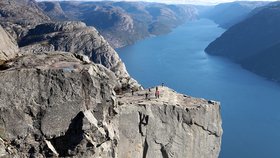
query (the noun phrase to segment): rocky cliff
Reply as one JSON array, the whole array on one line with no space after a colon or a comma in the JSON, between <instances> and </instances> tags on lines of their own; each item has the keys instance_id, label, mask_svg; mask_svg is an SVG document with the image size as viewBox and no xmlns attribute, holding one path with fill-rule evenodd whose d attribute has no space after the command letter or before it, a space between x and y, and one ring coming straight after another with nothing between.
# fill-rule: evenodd
<instances>
[{"instance_id":1,"label":"rocky cliff","mask_svg":"<svg viewBox=\"0 0 280 158\"><path fill-rule=\"evenodd\" d=\"M39 3L42 9L54 20L64 21L65 20L75 20L82 21L88 25L97 28L100 32L111 45L116 48L126 46L151 35L158 35L170 32L175 27L189 20L195 19L197 15L197 11L194 6L186 5L169 5L157 3L133 2L70 2L65 1L63 2L41 2Z\"/></svg>"},{"instance_id":2,"label":"rocky cliff","mask_svg":"<svg viewBox=\"0 0 280 158\"><path fill-rule=\"evenodd\" d=\"M220 150L222 132L221 123L220 106L217 102L194 98L180 94L166 87L160 87L160 98L156 99L153 94L156 89L142 90L137 82L130 77L121 61L116 53L98 32L92 27L87 27L83 22L36 22L32 24L23 25L7 20L0 24L5 26L6 32L0 26L0 55L1 59L0 68L0 157L100 157L104 158L133 157L157 157L161 158L178 157L217 158ZM32 1L12 1L21 4L27 5L36 3ZM128 90L133 90L134 94L128 93Z\"/></svg>"},{"instance_id":3,"label":"rocky cliff","mask_svg":"<svg viewBox=\"0 0 280 158\"><path fill-rule=\"evenodd\" d=\"M10 10L9 11L12 15L6 17L0 18L1 24L8 33L13 37L13 41L17 42L23 54L26 52L38 53L46 51L63 51L73 53L84 54L88 56L90 60L96 63L101 64L113 71L121 84L121 89L125 90L131 88L137 89L142 87L132 78L128 74L124 65L116 52L100 34L95 28L86 26L84 23L76 21L56 22L50 20L38 6L36 2L32 0L20 1L14 0L10 2L6 1L1 2L1 6L0 11ZM20 14L16 11L12 12L14 8L21 7L22 5L23 13L33 14L28 18L24 19L24 23L19 22ZM9 6L12 2L14 6ZM45 16L38 16L42 14Z\"/></svg>"},{"instance_id":4,"label":"rocky cliff","mask_svg":"<svg viewBox=\"0 0 280 158\"><path fill-rule=\"evenodd\" d=\"M113 157L115 151L116 141L115 135L110 126L106 124L115 113L113 108L116 96L113 89L116 84L114 74L101 65L96 65L81 61L71 54L67 53L44 53L40 55L25 55L1 66L2 70L0 73L1 86L0 99L0 143L2 146L0 156L23 157L34 157L65 156L88 157L92 156L109 157Z\"/></svg>"},{"instance_id":5,"label":"rocky cliff","mask_svg":"<svg viewBox=\"0 0 280 158\"><path fill-rule=\"evenodd\" d=\"M133 96L129 93L118 95L114 92L114 88L117 84L115 74L101 65L97 65L87 61L82 61L71 54L63 52L50 52L36 55L32 54L27 54L1 65L0 78L1 85L0 96L0 155L16 157L47 157L52 156L69 157L157 157L161 158L172 157L215 158L219 155L222 134L220 110L219 103L195 98L180 94L166 87L159 87L161 95L158 100L153 95L154 89L135 92ZM147 100L145 97L145 93L149 93Z\"/></svg>"},{"instance_id":6,"label":"rocky cliff","mask_svg":"<svg viewBox=\"0 0 280 158\"><path fill-rule=\"evenodd\" d=\"M130 77L126 70L125 66L115 51L108 43L99 33L95 28L91 27L87 27L84 23L80 22L71 22L58 22L46 23L38 25L33 29L29 30L26 36L24 36L19 42L19 46L24 53L26 51L34 53L39 53L43 51L62 51L81 54L87 55L92 62L103 65L107 68L114 72L117 77L119 81L123 86L123 88L139 88L140 86L135 80Z\"/></svg>"},{"instance_id":7,"label":"rocky cliff","mask_svg":"<svg viewBox=\"0 0 280 158\"><path fill-rule=\"evenodd\" d=\"M117 119L119 126L119 136L120 142L118 148L118 155L121 157L126 157L169 158L173 157L180 158L213 158L218 157L220 149L222 132L221 125L220 107L219 103L202 99L193 98L189 96L176 93L175 91L166 87L158 87L161 94L159 99L154 99L154 94L155 88L151 89L152 93L148 90L140 91L133 95L129 94L125 94L118 97L118 105L119 103ZM146 92L148 94L148 98L144 100Z\"/></svg>"}]
</instances>

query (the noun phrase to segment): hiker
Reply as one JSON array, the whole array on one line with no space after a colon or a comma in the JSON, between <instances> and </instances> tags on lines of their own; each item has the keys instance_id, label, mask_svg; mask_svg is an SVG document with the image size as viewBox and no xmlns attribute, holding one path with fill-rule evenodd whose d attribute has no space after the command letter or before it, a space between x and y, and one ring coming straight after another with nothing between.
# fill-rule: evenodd
<instances>
[{"instance_id":1,"label":"hiker","mask_svg":"<svg viewBox=\"0 0 280 158\"><path fill-rule=\"evenodd\" d=\"M156 93L156 97L159 98L159 90L157 90Z\"/></svg>"},{"instance_id":2,"label":"hiker","mask_svg":"<svg viewBox=\"0 0 280 158\"><path fill-rule=\"evenodd\" d=\"M145 93L145 98L148 99L148 92Z\"/></svg>"},{"instance_id":3,"label":"hiker","mask_svg":"<svg viewBox=\"0 0 280 158\"><path fill-rule=\"evenodd\" d=\"M149 92L151 92L151 89L149 87Z\"/></svg>"},{"instance_id":4,"label":"hiker","mask_svg":"<svg viewBox=\"0 0 280 158\"><path fill-rule=\"evenodd\" d=\"M134 93L134 90L133 89L131 91L133 97Z\"/></svg>"},{"instance_id":5,"label":"hiker","mask_svg":"<svg viewBox=\"0 0 280 158\"><path fill-rule=\"evenodd\" d=\"M155 96L157 98L158 87L156 87Z\"/></svg>"}]
</instances>

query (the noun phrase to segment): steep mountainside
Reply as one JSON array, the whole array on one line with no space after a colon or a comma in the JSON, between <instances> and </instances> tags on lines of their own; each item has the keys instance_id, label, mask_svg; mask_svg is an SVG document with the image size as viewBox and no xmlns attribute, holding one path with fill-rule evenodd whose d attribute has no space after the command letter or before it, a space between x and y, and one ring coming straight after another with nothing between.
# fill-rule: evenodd
<instances>
[{"instance_id":1,"label":"steep mountainside","mask_svg":"<svg viewBox=\"0 0 280 158\"><path fill-rule=\"evenodd\" d=\"M241 63L243 67L258 74L266 77L275 81L280 81L280 69L279 71L280 65L279 61L280 59L280 43L278 43L273 46L266 49L257 54L250 57L242 61Z\"/></svg>"},{"instance_id":2,"label":"steep mountainside","mask_svg":"<svg viewBox=\"0 0 280 158\"><path fill-rule=\"evenodd\" d=\"M96 63L101 64L115 72L117 76L122 77L129 77L124 65L117 54L103 38L101 37L96 29L92 27L87 27L84 23L80 22L57 22L55 23L46 23L38 25L33 29L29 30L26 36L25 36L20 40L19 45L22 50L26 50L30 51L34 53L38 53L42 51L63 51L75 53L84 54L88 56L92 61Z\"/></svg>"},{"instance_id":3,"label":"steep mountainside","mask_svg":"<svg viewBox=\"0 0 280 158\"><path fill-rule=\"evenodd\" d=\"M44 14L42 10L37 4L34 0L1 0L0 3L0 21L2 26L16 39L20 38L21 36L25 34L28 29L39 23L46 22L50 20L50 18Z\"/></svg>"},{"instance_id":4,"label":"steep mountainside","mask_svg":"<svg viewBox=\"0 0 280 158\"><path fill-rule=\"evenodd\" d=\"M139 84L133 79L129 75L126 70L125 66L115 51L99 33L95 28L91 27L87 27L84 23L80 22L57 22L53 23L48 23L37 25L34 29L30 29L26 36L25 36L19 41L19 45L23 51L27 51L35 53L39 53L43 51L64 51L74 53L83 54L88 56L90 60L98 64L101 64L113 71L118 78L124 89L125 88L140 88Z\"/></svg>"},{"instance_id":5,"label":"steep mountainside","mask_svg":"<svg viewBox=\"0 0 280 158\"><path fill-rule=\"evenodd\" d=\"M48 17L44 14L35 1L32 0L28 1L13 1L5 3L2 3L3 8L9 8L11 13L13 13L13 7L9 7L10 3L14 3L15 7L23 6L22 9L27 8L27 11L22 12L27 12L35 16L37 12L41 11L40 13L43 17L47 17L43 24L43 20L40 16L38 17L30 17L25 19L25 25L17 22L20 16L20 15L16 10L15 13L16 17L8 17L2 21L1 20L1 25L4 26L5 30L11 34L16 40L20 47L20 48L24 54L26 51L39 53L45 51L64 51L73 53L86 54L94 63L102 64L114 72L118 79L124 89L133 88L138 89L140 86L135 80L130 77L126 70L125 66L115 51L93 27L87 27L84 23L80 22L51 22Z\"/></svg>"},{"instance_id":6,"label":"steep mountainside","mask_svg":"<svg viewBox=\"0 0 280 158\"><path fill-rule=\"evenodd\" d=\"M12 21L20 23L40 22L44 22L47 20L49 20L49 17L44 14L43 12L34 0L1 0L0 3L0 20L3 21Z\"/></svg>"},{"instance_id":7,"label":"steep mountainside","mask_svg":"<svg viewBox=\"0 0 280 158\"><path fill-rule=\"evenodd\" d=\"M66 20L60 17L66 16L70 20L80 20L86 23L87 25L96 27L110 44L114 47L120 47L131 44L140 39L142 39L151 35L157 35L167 33L171 31L171 29L188 20L196 18L197 12L195 8L191 6L179 5L168 5L155 3L133 2L63 2L59 3L63 11L58 13L58 9L48 9L58 5L56 2L41 2L40 5L53 20Z\"/></svg>"},{"instance_id":8,"label":"steep mountainside","mask_svg":"<svg viewBox=\"0 0 280 158\"><path fill-rule=\"evenodd\" d=\"M212 20L224 28L229 28L233 25L238 23L247 18L249 13L254 9L258 7L264 6L265 5L269 3L267 2L262 2L258 1L254 2L250 2L240 1L242 2L237 2L225 3L219 4L214 7L203 12L200 16L204 18L208 18Z\"/></svg>"},{"instance_id":9,"label":"steep mountainside","mask_svg":"<svg viewBox=\"0 0 280 158\"><path fill-rule=\"evenodd\" d=\"M252 13L250 17L243 21L233 26L220 37L213 42L206 48L206 52L215 55L219 55L228 57L232 59L237 62L241 63L244 67L257 73L273 79L279 80L279 70L276 68L280 66L277 61L280 59L279 50L280 24L280 3L276 2L257 10Z\"/></svg>"},{"instance_id":10,"label":"steep mountainside","mask_svg":"<svg viewBox=\"0 0 280 158\"><path fill-rule=\"evenodd\" d=\"M60 5L59 2L43 2L45 3L40 3L38 4L40 8L42 8L44 10L45 14L49 16L50 18L51 16L53 20L65 20L69 19L65 14Z\"/></svg>"}]
</instances>

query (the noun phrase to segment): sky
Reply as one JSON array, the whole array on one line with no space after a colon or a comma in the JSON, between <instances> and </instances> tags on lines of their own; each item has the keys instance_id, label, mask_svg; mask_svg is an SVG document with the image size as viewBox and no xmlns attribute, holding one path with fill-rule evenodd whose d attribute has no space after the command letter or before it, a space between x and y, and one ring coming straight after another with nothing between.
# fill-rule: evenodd
<instances>
[{"instance_id":1,"label":"sky","mask_svg":"<svg viewBox=\"0 0 280 158\"><path fill-rule=\"evenodd\" d=\"M74 1L143 1L152 2L167 3L171 3L188 4L215 4L228 2L237 1L235 0L71 0ZM39 1L65 1L63 0L36 0ZM257 1L255 0L239 0L242 1ZM262 1L274 1L272 0L259 0ZM70 0L65 0L68 1L72 1Z\"/></svg>"}]
</instances>

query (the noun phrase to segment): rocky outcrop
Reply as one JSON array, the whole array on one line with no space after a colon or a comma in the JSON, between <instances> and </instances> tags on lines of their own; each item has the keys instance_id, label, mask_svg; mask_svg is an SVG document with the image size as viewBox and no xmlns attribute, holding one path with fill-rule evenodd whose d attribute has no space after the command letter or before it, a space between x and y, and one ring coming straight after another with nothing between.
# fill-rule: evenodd
<instances>
[{"instance_id":1,"label":"rocky outcrop","mask_svg":"<svg viewBox=\"0 0 280 158\"><path fill-rule=\"evenodd\" d=\"M95 63L104 65L107 68L113 71L123 86L125 88L134 88L138 89L140 86L135 80L130 77L126 70L125 66L115 51L99 33L95 28L91 27L87 27L84 23L80 22L57 22L55 23L47 23L39 25L29 31L25 37L23 37L19 44L23 52L39 53L43 51L62 51L69 52L86 55Z\"/></svg>"},{"instance_id":2,"label":"rocky outcrop","mask_svg":"<svg viewBox=\"0 0 280 158\"><path fill-rule=\"evenodd\" d=\"M0 13L9 12L9 14L0 17L0 22L4 29L13 37L13 41L17 42L23 54L26 52L38 53L48 51L62 51L79 54L85 54L94 62L103 65L113 71L122 85L120 91L132 88L137 89L142 87L135 80L130 77L126 70L125 66L115 51L93 27L87 27L83 22L73 22L69 21L65 22L51 22L47 15L45 15L34 0L15 0L9 1L5 0L0 2ZM49 11L47 14L61 16L57 12L63 13L58 2L55 3L49 2L39 4L43 9L44 7L45 12ZM17 12L21 10L21 13ZM25 15L21 15L22 12ZM30 16L24 16L30 14Z\"/></svg>"},{"instance_id":3,"label":"rocky outcrop","mask_svg":"<svg viewBox=\"0 0 280 158\"><path fill-rule=\"evenodd\" d=\"M115 143L116 139L113 132L107 124L110 117L114 115L113 108L116 96L113 90L116 83L116 80L113 73L101 65L95 65L81 61L68 53L44 53L40 55L25 55L3 65L0 74L1 89L0 96L0 146L5 146L4 151L1 147L0 155L16 157L47 157L51 156L102 157L113 157L115 150Z\"/></svg>"},{"instance_id":4,"label":"rocky outcrop","mask_svg":"<svg viewBox=\"0 0 280 158\"><path fill-rule=\"evenodd\" d=\"M67 157L162 157L198 157L213 158L217 157L220 150L221 137L222 133L219 103L194 98L179 94L169 88L163 87L158 88L161 94L159 99L154 98L153 94L148 94L147 99L144 97L148 90L135 92L133 96L129 93L118 95L114 92L114 88L117 84L115 74L101 65L94 64L85 60L81 61L72 54L61 52L35 54L24 55L2 65L0 75L1 88L0 93L0 155L16 157L48 157L52 156Z\"/></svg>"},{"instance_id":5,"label":"rocky outcrop","mask_svg":"<svg viewBox=\"0 0 280 158\"><path fill-rule=\"evenodd\" d=\"M220 108L218 102L203 100L180 94L166 87L158 87L161 94L159 99L155 99L154 94L155 89L141 91L131 96L131 94L127 94L119 96L118 104L119 104L117 119L119 124L119 141L118 152L119 157L131 157L140 158L144 157L167 158L175 157L178 158L188 157L193 158L214 158L218 157L220 149L222 132L221 123ZM148 98L144 99L147 92Z\"/></svg>"},{"instance_id":6,"label":"rocky outcrop","mask_svg":"<svg viewBox=\"0 0 280 158\"><path fill-rule=\"evenodd\" d=\"M0 41L0 64L5 61L15 57L17 55L18 51L19 51L17 45L13 43L11 39L4 29L3 29L0 24L0 38L1 36Z\"/></svg>"}]
</instances>

